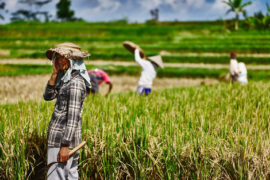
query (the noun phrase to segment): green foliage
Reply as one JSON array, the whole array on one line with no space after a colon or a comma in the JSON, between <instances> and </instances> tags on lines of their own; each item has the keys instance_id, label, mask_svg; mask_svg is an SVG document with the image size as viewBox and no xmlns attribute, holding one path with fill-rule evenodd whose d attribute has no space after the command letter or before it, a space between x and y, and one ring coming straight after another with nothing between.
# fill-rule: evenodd
<instances>
[{"instance_id":1,"label":"green foliage","mask_svg":"<svg viewBox=\"0 0 270 180\"><path fill-rule=\"evenodd\" d=\"M16 22L6 25L0 25L0 49L9 51L10 56L5 56L0 53L0 58L45 58L45 54L46 50L62 42L72 42L81 46L83 50L88 50L91 54L90 60L111 60L134 61L134 57L122 47L122 42L126 40L132 41L140 45L144 50L148 56L155 55L166 50L164 57L165 62L177 62L224 63L228 61L223 53L228 53L229 60L229 52L233 51L242 54L245 63L260 63L267 64L267 58L254 58L244 57L245 53L268 53L270 50L270 30L258 31L246 31L240 30L236 32L229 33L224 30L222 26L223 22L202 22L198 23L194 22L160 22L154 25L140 24L136 23L132 24L125 24L124 22L92 23L80 22L42 23L31 21L29 22ZM215 53L212 55L201 55L201 53ZM196 55L192 57L189 56L190 53Z\"/></svg>"},{"instance_id":2,"label":"green foliage","mask_svg":"<svg viewBox=\"0 0 270 180\"><path fill-rule=\"evenodd\" d=\"M247 6L252 4L251 0L244 3L243 2L242 0L223 0L222 2L228 5L230 8L227 12L227 14L231 12L234 12L236 16L235 19L235 30L238 30L239 18L239 13L243 13L245 17L246 15L246 11L243 9Z\"/></svg>"},{"instance_id":3,"label":"green foliage","mask_svg":"<svg viewBox=\"0 0 270 180\"><path fill-rule=\"evenodd\" d=\"M163 77L174 77L195 78L211 78L222 79L228 73L228 69L209 68L205 68L173 67L167 67L164 69L158 69L158 73L157 76L162 78ZM25 75L46 74L50 74L52 71L52 67L49 65L5 65L1 64L0 67L0 76L14 76ZM97 68L105 70L109 75L126 75L139 76L141 72L141 68L137 66L120 66L109 64L101 66L90 65L86 65L87 69L92 69ZM270 71L266 69L267 70L248 70L248 78L252 80L265 80L270 79Z\"/></svg>"},{"instance_id":4,"label":"green foliage","mask_svg":"<svg viewBox=\"0 0 270 180\"><path fill-rule=\"evenodd\" d=\"M227 56L180 56L182 55L176 56L171 56L167 55L169 56L163 56L163 60L166 62L175 63L195 63L214 64L228 64L229 62L229 57ZM270 64L270 58L268 57L239 57L236 59L240 62L244 62L246 64Z\"/></svg>"},{"instance_id":5,"label":"green foliage","mask_svg":"<svg viewBox=\"0 0 270 180\"><path fill-rule=\"evenodd\" d=\"M270 16L269 14L265 15L261 12L256 12L258 13L255 13L253 17L248 17L247 20L252 27L252 28L260 30L266 30L270 29Z\"/></svg>"},{"instance_id":6,"label":"green foliage","mask_svg":"<svg viewBox=\"0 0 270 180\"><path fill-rule=\"evenodd\" d=\"M70 10L71 1L69 0L61 0L56 4L57 10L57 17L62 20L65 21L70 21L74 19L74 11Z\"/></svg>"},{"instance_id":7,"label":"green foliage","mask_svg":"<svg viewBox=\"0 0 270 180\"><path fill-rule=\"evenodd\" d=\"M159 92L154 92L148 97L140 97L133 93L113 95L106 98L101 96L87 97L84 104L83 121L83 139L87 141L87 146L81 150L79 169L81 179L218 179L269 179L270 175L269 152L270 144L269 123L270 109L268 100L270 83L251 82L246 86L222 84L211 86L204 86L166 90ZM0 153L1 157L0 166L0 179L27 179L27 177L34 179L34 175L40 176L40 169L45 166L47 129L53 109L54 102L23 102L13 105L1 105L0 112Z\"/></svg>"},{"instance_id":8,"label":"green foliage","mask_svg":"<svg viewBox=\"0 0 270 180\"><path fill-rule=\"evenodd\" d=\"M270 5L267 3L266 2L267 14L270 15Z\"/></svg>"}]
</instances>

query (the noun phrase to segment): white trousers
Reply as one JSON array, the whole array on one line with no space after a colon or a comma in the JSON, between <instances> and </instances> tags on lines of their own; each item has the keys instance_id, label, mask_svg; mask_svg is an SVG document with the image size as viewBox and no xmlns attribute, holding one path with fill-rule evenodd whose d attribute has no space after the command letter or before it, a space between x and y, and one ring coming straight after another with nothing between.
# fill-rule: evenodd
<instances>
[{"instance_id":1,"label":"white trousers","mask_svg":"<svg viewBox=\"0 0 270 180\"><path fill-rule=\"evenodd\" d=\"M71 156L67 162L65 163L57 163L51 166L48 171L47 176L47 180L78 180L79 178L78 172L77 169L78 167L79 151L78 152ZM58 160L58 155L60 148L52 148L48 147L47 156L47 164L49 164L52 162L57 162Z\"/></svg>"}]
</instances>

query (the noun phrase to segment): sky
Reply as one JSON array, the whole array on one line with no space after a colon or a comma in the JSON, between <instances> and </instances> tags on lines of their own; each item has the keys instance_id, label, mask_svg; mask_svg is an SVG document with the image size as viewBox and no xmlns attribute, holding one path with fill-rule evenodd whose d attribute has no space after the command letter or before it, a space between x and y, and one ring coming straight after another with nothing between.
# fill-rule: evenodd
<instances>
[{"instance_id":1,"label":"sky","mask_svg":"<svg viewBox=\"0 0 270 180\"><path fill-rule=\"evenodd\" d=\"M87 21L95 22L98 21L106 21L117 20L127 18L129 22L142 22L151 19L150 10L155 8L159 8L159 21L172 21L176 20L181 21L196 21L209 20L226 19L234 17L233 13L226 14L226 12L229 8L220 0L71 0L71 8L75 13L75 17L82 18ZM8 14L0 10L0 14L5 15L5 21L0 20L0 23L8 23L10 20L10 14L18 9L29 9L29 7L18 2L20 0L0 0L6 2L6 9L8 9ZM246 8L249 16L255 14L253 13L259 11L266 12L266 1L270 4L270 0L250 0L254 3ZM53 18L56 19L56 3L60 0L54 0L38 10L42 10L49 11ZM245 2L248 0L242 0Z\"/></svg>"}]
</instances>

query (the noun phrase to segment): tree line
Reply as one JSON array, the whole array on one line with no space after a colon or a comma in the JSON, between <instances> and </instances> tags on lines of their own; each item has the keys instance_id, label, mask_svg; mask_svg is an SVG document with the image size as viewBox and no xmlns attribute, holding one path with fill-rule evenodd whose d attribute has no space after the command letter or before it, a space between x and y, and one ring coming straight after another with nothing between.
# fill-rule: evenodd
<instances>
[{"instance_id":1,"label":"tree line","mask_svg":"<svg viewBox=\"0 0 270 180\"><path fill-rule=\"evenodd\" d=\"M263 14L261 11L256 13L252 16L248 17L247 14L246 7L252 4L252 1L243 2L243 0L223 0L222 2L228 5L229 8L226 14L228 14L232 12L235 13L234 24L234 30L239 30L239 25L240 19L239 17L242 13L244 17L244 21L241 21L240 26L247 29L270 29L270 5L266 2L267 13ZM17 11L11 13L11 21L18 21L22 20L29 21L42 21L42 20L47 22L52 20L52 16L49 12L45 11L40 11L41 7L42 7L52 2L52 0L19 0L17 3L24 4L26 8L17 10ZM74 16L74 11L70 9L71 4L71 0L61 0L56 4L57 14L57 20L64 21L70 21L83 20ZM157 22L159 18L159 8L154 9L150 10L151 17L152 17L151 21ZM5 9L5 2L2 0L0 0L0 19L4 20L3 12L8 13L8 10Z\"/></svg>"},{"instance_id":2,"label":"tree line","mask_svg":"<svg viewBox=\"0 0 270 180\"><path fill-rule=\"evenodd\" d=\"M266 3L266 5L267 11L265 15L260 11L261 12L257 12L252 16L248 17L247 15L247 11L244 9L248 6L252 4L252 1L243 2L243 0L223 0L223 3L227 4L229 8L229 10L225 13L228 14L231 12L235 13L234 28L236 30L240 29L239 28L239 15L242 13L244 17L244 19L241 23L241 27L245 28L246 29L257 29L259 30L270 29L270 7L268 3Z\"/></svg>"},{"instance_id":3,"label":"tree line","mask_svg":"<svg viewBox=\"0 0 270 180\"><path fill-rule=\"evenodd\" d=\"M41 11L40 9L44 6L52 2L52 0L20 0L17 2L25 6L24 7L23 9L19 9L14 12L11 13L11 17L10 20L13 21L47 21L45 22L51 21L53 16L46 11ZM80 20L79 18L75 18L74 15L74 11L70 9L71 4L71 0L61 0L56 4L57 14L57 19L55 20L66 21L73 21ZM4 0L0 0L0 19L4 20L4 16L2 11L9 12L5 9L6 3L2 1Z\"/></svg>"}]
</instances>

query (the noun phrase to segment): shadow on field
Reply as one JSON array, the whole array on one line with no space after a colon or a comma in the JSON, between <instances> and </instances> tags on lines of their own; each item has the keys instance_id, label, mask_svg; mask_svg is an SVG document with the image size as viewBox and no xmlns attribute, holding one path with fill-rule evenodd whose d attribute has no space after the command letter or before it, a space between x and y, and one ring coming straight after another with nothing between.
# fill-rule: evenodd
<instances>
[{"instance_id":1,"label":"shadow on field","mask_svg":"<svg viewBox=\"0 0 270 180\"><path fill-rule=\"evenodd\" d=\"M171 154L170 149L165 149L161 152L157 151L158 147L152 146L152 148L145 137L138 137L129 141L123 137L123 141L115 147L117 149L111 149L110 145L101 143L103 140L93 141L86 148L82 149L78 171L82 179L109 179L113 177L119 179L172 179L176 178L183 179L202 179L206 178L215 179L249 179L250 176L255 178L264 177L263 179L270 179L269 168L269 162L264 156L252 157L246 156L244 148L240 148L236 153L230 150L226 153L216 150L207 148L202 145L198 144L193 149L183 148L178 152ZM25 179L34 180L41 180L45 179L47 171L46 166L47 144L47 139L44 134L41 136L36 133L32 133L27 140L25 146L21 144L21 148L26 148L24 157L19 158L23 158L25 163L28 168ZM11 179L7 174L0 174L1 179Z\"/></svg>"},{"instance_id":2,"label":"shadow on field","mask_svg":"<svg viewBox=\"0 0 270 180\"><path fill-rule=\"evenodd\" d=\"M46 169L47 145L47 138L43 136L40 137L40 136L36 134L34 135L33 135L28 139L26 149L26 157L25 157L29 162L30 166L27 172L27 179L32 180L42 180L46 179L46 173L47 173Z\"/></svg>"}]
</instances>

